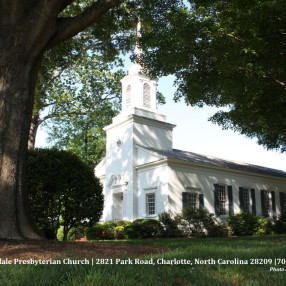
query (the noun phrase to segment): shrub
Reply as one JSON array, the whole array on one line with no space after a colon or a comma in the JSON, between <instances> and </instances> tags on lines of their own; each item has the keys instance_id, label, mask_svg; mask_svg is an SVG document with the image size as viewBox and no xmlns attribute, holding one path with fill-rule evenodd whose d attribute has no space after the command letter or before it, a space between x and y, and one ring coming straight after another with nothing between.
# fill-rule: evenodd
<instances>
[{"instance_id":1,"label":"shrub","mask_svg":"<svg viewBox=\"0 0 286 286\"><path fill-rule=\"evenodd\" d=\"M115 238L115 233L114 233L115 231L116 223L109 221L107 222L105 222L102 226L102 239L111 240Z\"/></svg>"},{"instance_id":2,"label":"shrub","mask_svg":"<svg viewBox=\"0 0 286 286\"><path fill-rule=\"evenodd\" d=\"M281 215L277 218L279 219L275 221L274 228L275 232L279 234L284 233L286 233L286 214L282 215Z\"/></svg>"},{"instance_id":3,"label":"shrub","mask_svg":"<svg viewBox=\"0 0 286 286\"><path fill-rule=\"evenodd\" d=\"M76 228L74 227L72 228L71 228L67 235L67 240L72 241L74 241L76 238Z\"/></svg>"},{"instance_id":4,"label":"shrub","mask_svg":"<svg viewBox=\"0 0 286 286\"><path fill-rule=\"evenodd\" d=\"M114 230L114 235L115 239L125 239L126 237L125 233L124 232L124 226L119 226L121 225L117 226L116 226Z\"/></svg>"},{"instance_id":5,"label":"shrub","mask_svg":"<svg viewBox=\"0 0 286 286\"><path fill-rule=\"evenodd\" d=\"M231 228L231 232L235 235L241 236L252 235L254 234L254 230L257 225L257 217L251 213L247 212L241 212L234 215L229 216L226 221L227 221L227 225Z\"/></svg>"},{"instance_id":6,"label":"shrub","mask_svg":"<svg viewBox=\"0 0 286 286\"><path fill-rule=\"evenodd\" d=\"M142 238L141 234L140 234L142 230L141 231L142 226L139 224L132 224L131 222L131 224L125 227L124 229L124 233L128 239L137 239Z\"/></svg>"},{"instance_id":7,"label":"shrub","mask_svg":"<svg viewBox=\"0 0 286 286\"><path fill-rule=\"evenodd\" d=\"M162 233L163 229L163 228L159 221L154 219L144 219L142 222L142 231L141 236L142 234L143 238L155 237L160 235Z\"/></svg>"},{"instance_id":8,"label":"shrub","mask_svg":"<svg viewBox=\"0 0 286 286\"><path fill-rule=\"evenodd\" d=\"M229 227L230 227L233 234L240 236L263 235L267 234L271 234L273 230L271 222L268 221L265 217L261 216L257 216L251 213L247 212L240 212L240 213L230 216L227 219L227 223Z\"/></svg>"},{"instance_id":9,"label":"shrub","mask_svg":"<svg viewBox=\"0 0 286 286\"><path fill-rule=\"evenodd\" d=\"M178 222L179 229L181 229L185 235L189 235L202 237L207 235L209 229L215 225L216 221L214 215L215 214L210 213L205 209L188 208L183 210L182 214L177 216L176 218Z\"/></svg>"},{"instance_id":10,"label":"shrub","mask_svg":"<svg viewBox=\"0 0 286 286\"><path fill-rule=\"evenodd\" d=\"M126 220L121 220L123 221L119 221L115 224L118 226L124 226L124 227L131 224L131 222Z\"/></svg>"},{"instance_id":11,"label":"shrub","mask_svg":"<svg viewBox=\"0 0 286 286\"><path fill-rule=\"evenodd\" d=\"M102 239L102 235L103 229L102 225L98 224L92 227L86 227L84 231L85 235L87 240L98 240Z\"/></svg>"},{"instance_id":12,"label":"shrub","mask_svg":"<svg viewBox=\"0 0 286 286\"><path fill-rule=\"evenodd\" d=\"M27 197L35 222L40 229L48 229L54 231L54 238L61 223L64 227L64 235L63 239L66 240L68 235L67 230L82 224L83 221L88 221L91 225L98 221L102 213L103 203L102 186L98 178L94 177L94 172L92 168L82 161L75 155L67 151L52 149L37 149L28 151L27 172Z\"/></svg>"},{"instance_id":13,"label":"shrub","mask_svg":"<svg viewBox=\"0 0 286 286\"><path fill-rule=\"evenodd\" d=\"M265 218L266 217L261 216L257 216L256 219L257 219L257 223L254 229L253 235L265 235L272 234L273 232L273 228L272 223Z\"/></svg>"},{"instance_id":14,"label":"shrub","mask_svg":"<svg viewBox=\"0 0 286 286\"><path fill-rule=\"evenodd\" d=\"M84 228L82 227L74 227L72 228L68 231L67 240L71 241L75 241L74 240L82 238L84 235Z\"/></svg>"},{"instance_id":15,"label":"shrub","mask_svg":"<svg viewBox=\"0 0 286 286\"><path fill-rule=\"evenodd\" d=\"M161 223L162 227L161 231L160 236L167 237L172 237L181 236L182 234L181 230L178 229L177 223L176 221L169 212L161 212L163 213L159 214L159 222Z\"/></svg>"},{"instance_id":16,"label":"shrub","mask_svg":"<svg viewBox=\"0 0 286 286\"><path fill-rule=\"evenodd\" d=\"M62 226L60 226L57 231L57 239L58 241L62 241L64 237L64 227Z\"/></svg>"}]
</instances>

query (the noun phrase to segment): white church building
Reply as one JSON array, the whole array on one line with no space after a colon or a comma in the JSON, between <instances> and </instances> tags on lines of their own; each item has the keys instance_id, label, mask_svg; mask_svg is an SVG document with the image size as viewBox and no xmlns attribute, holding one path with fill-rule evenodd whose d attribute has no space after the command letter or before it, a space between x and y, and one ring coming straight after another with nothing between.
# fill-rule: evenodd
<instances>
[{"instance_id":1,"label":"white church building","mask_svg":"<svg viewBox=\"0 0 286 286\"><path fill-rule=\"evenodd\" d=\"M234 162L181 150L173 149L172 136L174 125L166 121L166 116L158 113L156 107L156 81L152 80L142 73L138 64L132 64L128 70L128 75L122 79L122 110L120 114L113 118L112 124L106 127L106 156L95 169L95 174L103 183L104 207L102 221L134 220L138 218L158 218L159 214L165 211L175 214L188 207L205 208L215 215L221 222L229 215L243 211L247 211L273 219L282 213L286 213L286 172L244 163Z\"/></svg>"}]
</instances>

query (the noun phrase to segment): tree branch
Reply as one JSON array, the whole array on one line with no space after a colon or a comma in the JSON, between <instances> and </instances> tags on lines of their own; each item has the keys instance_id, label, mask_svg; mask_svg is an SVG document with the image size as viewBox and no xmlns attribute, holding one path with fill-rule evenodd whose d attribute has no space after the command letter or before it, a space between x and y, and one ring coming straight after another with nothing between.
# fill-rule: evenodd
<instances>
[{"instance_id":1,"label":"tree branch","mask_svg":"<svg viewBox=\"0 0 286 286\"><path fill-rule=\"evenodd\" d=\"M286 83L275 78L270 75L264 74L263 76L258 74L258 73L255 72L250 69L241 67L238 67L238 69L243 70L250 74L254 75L261 78L266 78L274 81L285 88L286 88Z\"/></svg>"},{"instance_id":2,"label":"tree branch","mask_svg":"<svg viewBox=\"0 0 286 286\"><path fill-rule=\"evenodd\" d=\"M96 22L109 11L109 10L118 5L125 0L97 0L95 3L78 16L69 18L58 18L58 24L57 32L48 44L48 49L74 36L89 26Z\"/></svg>"},{"instance_id":3,"label":"tree branch","mask_svg":"<svg viewBox=\"0 0 286 286\"><path fill-rule=\"evenodd\" d=\"M44 122L45 121L52 118L58 117L62 117L68 115L85 115L88 113L86 112L81 112L73 111L73 112L57 113L52 113L46 116L45 116L38 121L38 126Z\"/></svg>"}]
</instances>

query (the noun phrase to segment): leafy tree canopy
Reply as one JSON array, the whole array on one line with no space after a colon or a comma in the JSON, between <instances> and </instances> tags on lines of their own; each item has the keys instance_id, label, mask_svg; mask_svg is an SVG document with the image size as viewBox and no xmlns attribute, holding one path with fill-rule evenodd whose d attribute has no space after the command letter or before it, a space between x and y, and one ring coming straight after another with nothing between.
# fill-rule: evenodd
<instances>
[{"instance_id":1,"label":"leafy tree canopy","mask_svg":"<svg viewBox=\"0 0 286 286\"><path fill-rule=\"evenodd\" d=\"M284 116L286 108L286 59L285 55L286 45L286 1L278 0L213 1L205 0L189 1L186 5L178 3L163 11L159 9L161 1L144 1L141 8L142 32L141 45L145 52L142 60L153 76L161 76L171 74L175 74L177 90L175 96L175 101L184 98L187 104L201 106L206 105L221 107L227 107L229 111L221 110L209 119L225 128L230 128L249 137L256 137L259 143L270 149L278 149L282 152L286 152L286 117Z\"/></svg>"},{"instance_id":2,"label":"leafy tree canopy","mask_svg":"<svg viewBox=\"0 0 286 286\"><path fill-rule=\"evenodd\" d=\"M77 156L65 151L61 151L54 149L37 149L28 151L27 175L27 180L28 198L32 213L39 229L46 233L52 233L55 239L57 230L59 227L61 218L64 229L64 239L66 239L68 231L73 227L79 226L84 223L93 225L92 224L98 221L101 215L103 207L103 202L102 187L98 179L94 176L93 169L83 162Z\"/></svg>"},{"instance_id":3,"label":"leafy tree canopy","mask_svg":"<svg viewBox=\"0 0 286 286\"><path fill-rule=\"evenodd\" d=\"M77 104L80 96L71 94L71 85L79 84L84 85L87 81L88 76L92 78L90 81L96 80L102 84L101 90L98 86L93 92L94 99L97 103L107 101L119 95L110 87L112 80L114 81L113 86L117 85L118 74L123 73L118 69L122 64L121 55L126 53L132 49L134 45L135 39L136 16L134 14L135 5L131 0L123 4L118 6L111 10L95 25L89 27L72 38L52 48L45 53L38 73L32 122L30 127L29 148L34 148L37 131L39 126L47 120L53 118L60 118L63 114L67 117L70 114L74 114L75 104L72 103L74 96ZM83 12L94 1L75 1L59 15L64 18L73 17ZM86 68L86 78L80 80L78 74L83 72ZM109 74L108 82L104 82L107 78L102 72L104 69ZM76 112L83 114L84 110L79 105ZM84 89L82 87L81 98L84 99ZM77 64L80 70L77 74ZM69 94L68 100L64 94ZM105 89L105 93L103 97L103 89ZM93 86L89 85L89 89Z\"/></svg>"}]
</instances>

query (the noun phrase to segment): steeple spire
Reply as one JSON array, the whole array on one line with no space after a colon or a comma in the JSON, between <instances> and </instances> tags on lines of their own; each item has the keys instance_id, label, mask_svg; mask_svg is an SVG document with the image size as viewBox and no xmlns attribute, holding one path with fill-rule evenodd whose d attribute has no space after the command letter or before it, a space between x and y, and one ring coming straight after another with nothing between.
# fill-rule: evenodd
<instances>
[{"instance_id":1,"label":"steeple spire","mask_svg":"<svg viewBox=\"0 0 286 286\"><path fill-rule=\"evenodd\" d=\"M149 117L154 117L153 113L157 114L156 101L156 93L157 81L156 79L152 79L142 71L142 67L140 65L140 61L143 55L139 42L141 35L141 24L140 16L137 17L137 37L135 51L135 62L128 69L128 75L124 77L121 81L122 85L122 114L137 114L144 111L144 116Z\"/></svg>"},{"instance_id":2,"label":"steeple spire","mask_svg":"<svg viewBox=\"0 0 286 286\"><path fill-rule=\"evenodd\" d=\"M137 36L136 43L135 52L136 56L135 58L135 62L139 64L140 60L142 57L142 50L140 46L139 41L138 39L141 38L141 23L140 16L138 16L137 29L137 33L136 31Z\"/></svg>"}]
</instances>

